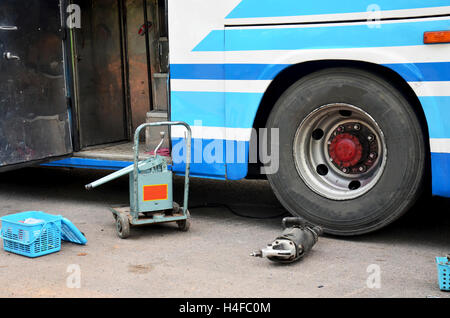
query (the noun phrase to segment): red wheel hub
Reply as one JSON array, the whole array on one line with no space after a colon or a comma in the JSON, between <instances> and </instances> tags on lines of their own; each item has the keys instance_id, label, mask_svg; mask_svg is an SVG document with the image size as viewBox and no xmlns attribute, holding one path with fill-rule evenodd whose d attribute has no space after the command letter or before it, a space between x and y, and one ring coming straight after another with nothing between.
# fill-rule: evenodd
<instances>
[{"instance_id":1,"label":"red wheel hub","mask_svg":"<svg viewBox=\"0 0 450 318\"><path fill-rule=\"evenodd\" d=\"M334 137L329 146L329 154L331 158L338 166L348 168L356 165L362 159L363 148L359 140L356 136L348 133L344 133L338 135Z\"/></svg>"}]
</instances>

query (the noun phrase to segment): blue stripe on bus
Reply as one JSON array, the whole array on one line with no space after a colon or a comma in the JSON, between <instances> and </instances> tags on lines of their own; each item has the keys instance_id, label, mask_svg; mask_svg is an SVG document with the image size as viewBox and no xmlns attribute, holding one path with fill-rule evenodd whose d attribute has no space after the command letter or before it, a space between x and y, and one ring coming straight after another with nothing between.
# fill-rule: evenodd
<instances>
[{"instance_id":1,"label":"blue stripe on bus","mask_svg":"<svg viewBox=\"0 0 450 318\"><path fill-rule=\"evenodd\" d=\"M423 45L423 32L428 31L438 31L450 29L450 20L437 20L431 21L424 21L393 23L382 23L379 28L363 25L341 25L317 27L293 28L272 28L252 29L248 28L240 29L213 30L192 50L197 52L226 51L249 51L272 50L331 49L382 47L409 46Z\"/></svg>"},{"instance_id":2,"label":"blue stripe on bus","mask_svg":"<svg viewBox=\"0 0 450 318\"><path fill-rule=\"evenodd\" d=\"M173 79L225 79L225 70L226 64L170 64L170 78Z\"/></svg>"},{"instance_id":3,"label":"blue stripe on bus","mask_svg":"<svg viewBox=\"0 0 450 318\"><path fill-rule=\"evenodd\" d=\"M391 10L398 10L446 6L450 6L447 0L379 0L375 1L371 0L362 1L346 0L337 1L335 0L321 0L319 5L316 1L286 0L243 0L227 17L227 19L240 18L280 17L289 16L314 15L329 14L352 13L372 11L370 5L375 3L382 11Z\"/></svg>"},{"instance_id":4,"label":"blue stripe on bus","mask_svg":"<svg viewBox=\"0 0 450 318\"><path fill-rule=\"evenodd\" d=\"M199 126L200 123L195 121L201 121L202 126L217 127L240 128L252 128L255 115L258 107L263 96L263 93L233 93L211 92L183 92L173 91L171 94L171 119L175 121L181 120L193 126ZM232 114L229 116L224 115L227 113ZM239 114L239 116L234 116L234 114ZM228 122L224 121L226 117Z\"/></svg>"},{"instance_id":5,"label":"blue stripe on bus","mask_svg":"<svg viewBox=\"0 0 450 318\"><path fill-rule=\"evenodd\" d=\"M432 178L432 191L433 195L448 197L450 197L450 184L449 180L450 172L450 154L446 153L431 153Z\"/></svg>"},{"instance_id":6,"label":"blue stripe on bus","mask_svg":"<svg viewBox=\"0 0 450 318\"><path fill-rule=\"evenodd\" d=\"M257 112L261 102L264 95L263 93L226 93L225 97L226 103L226 111L225 115L227 127L236 128L252 128L254 121Z\"/></svg>"},{"instance_id":7,"label":"blue stripe on bus","mask_svg":"<svg viewBox=\"0 0 450 318\"><path fill-rule=\"evenodd\" d=\"M225 120L224 116L225 112L225 93L205 92L177 92L171 91L171 121L178 121L182 120L190 125L196 126L200 125L196 121L200 120L202 121L201 125L215 127L225 127Z\"/></svg>"},{"instance_id":8,"label":"blue stripe on bus","mask_svg":"<svg viewBox=\"0 0 450 318\"><path fill-rule=\"evenodd\" d=\"M233 141L218 139L200 139L194 138L192 141L192 148L190 172L191 176L198 177L220 179L239 180L247 176L249 142L243 141ZM185 150L186 144L184 139L180 138L172 138L173 166L172 170L178 175L183 175L185 171Z\"/></svg>"},{"instance_id":9,"label":"blue stripe on bus","mask_svg":"<svg viewBox=\"0 0 450 318\"><path fill-rule=\"evenodd\" d=\"M190 171L190 175L194 177L203 177L224 179L226 174L225 159L225 149L223 143L217 143L216 140L208 139L198 139L194 138L192 141L192 146ZM173 167L172 170L179 175L183 175L185 171L185 159L186 143L184 138L172 138L172 163ZM205 152L207 152L218 159L216 160L202 157ZM210 149L204 150L209 145Z\"/></svg>"},{"instance_id":10,"label":"blue stripe on bus","mask_svg":"<svg viewBox=\"0 0 450 318\"><path fill-rule=\"evenodd\" d=\"M108 170L120 170L133 164L133 161L118 161L112 160L94 159L86 158L73 157L69 158L58 160L43 164L40 166L53 167L61 167L80 168L85 169Z\"/></svg>"},{"instance_id":11,"label":"blue stripe on bus","mask_svg":"<svg viewBox=\"0 0 450 318\"><path fill-rule=\"evenodd\" d=\"M448 128L447 120L450 119L450 96L428 96L424 97L418 97L421 103L426 116L428 125L430 138L450 138L450 131Z\"/></svg>"},{"instance_id":12,"label":"blue stripe on bus","mask_svg":"<svg viewBox=\"0 0 450 318\"><path fill-rule=\"evenodd\" d=\"M170 64L170 71L171 79L186 79L209 80L221 80L225 79L232 80L271 80L282 70L290 66L289 64Z\"/></svg>"},{"instance_id":13,"label":"blue stripe on bus","mask_svg":"<svg viewBox=\"0 0 450 318\"><path fill-rule=\"evenodd\" d=\"M436 62L432 63L421 63L399 64L384 64L383 66L390 68L399 74L407 81L450 81L450 62Z\"/></svg>"},{"instance_id":14,"label":"blue stripe on bus","mask_svg":"<svg viewBox=\"0 0 450 318\"><path fill-rule=\"evenodd\" d=\"M171 64L171 79L178 79L209 80L271 80L275 78L278 73L292 65L282 64ZM450 81L450 62L431 62L429 63L399 64L384 64L386 67L390 68L403 76L406 81ZM224 68L227 72L223 72Z\"/></svg>"}]
</instances>

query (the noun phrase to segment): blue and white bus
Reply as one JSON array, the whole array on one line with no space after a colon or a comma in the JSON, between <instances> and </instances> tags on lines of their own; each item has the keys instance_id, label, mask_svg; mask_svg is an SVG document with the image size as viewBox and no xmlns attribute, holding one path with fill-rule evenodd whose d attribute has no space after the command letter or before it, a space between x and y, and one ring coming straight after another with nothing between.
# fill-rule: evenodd
<instances>
[{"instance_id":1,"label":"blue and white bus","mask_svg":"<svg viewBox=\"0 0 450 318\"><path fill-rule=\"evenodd\" d=\"M359 0L355 1L263 0L169 0L163 5L167 14L168 68L168 120L187 122L193 129L193 154L191 170L194 176L227 180L239 180L255 174L265 175L278 199L288 211L324 228L327 233L338 235L358 235L379 229L389 224L408 211L421 194L431 189L433 195L450 197L450 33L450 0ZM80 158L84 145L82 141L75 154L51 164L63 166L97 165L80 161L100 158ZM172 151L183 153L184 131L175 128L171 132ZM174 161L173 168L177 173L184 171L183 162ZM87 117L71 109L69 127L80 130L71 124L74 116ZM77 92L77 83L69 80L67 85ZM127 79L127 67L123 67L123 78ZM65 49L68 60L73 49ZM66 78L78 73L66 71ZM118 48L130 47L122 41ZM122 81L126 87L135 81Z\"/></svg>"}]
</instances>

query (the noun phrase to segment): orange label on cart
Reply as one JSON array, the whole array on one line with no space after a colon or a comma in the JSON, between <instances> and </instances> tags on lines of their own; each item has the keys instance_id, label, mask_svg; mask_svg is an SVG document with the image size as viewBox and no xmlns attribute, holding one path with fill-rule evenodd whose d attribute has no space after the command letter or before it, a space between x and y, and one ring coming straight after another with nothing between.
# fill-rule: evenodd
<instances>
[{"instance_id":1,"label":"orange label on cart","mask_svg":"<svg viewBox=\"0 0 450 318\"><path fill-rule=\"evenodd\" d=\"M167 200L168 198L168 184L164 184L162 185L152 185L144 186L143 189L143 201L148 201Z\"/></svg>"}]
</instances>

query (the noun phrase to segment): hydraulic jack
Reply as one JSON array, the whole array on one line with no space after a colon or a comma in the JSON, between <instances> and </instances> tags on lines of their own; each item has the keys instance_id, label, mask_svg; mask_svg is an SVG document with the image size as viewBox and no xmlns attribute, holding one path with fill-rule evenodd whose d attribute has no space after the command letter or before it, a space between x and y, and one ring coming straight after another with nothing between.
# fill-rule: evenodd
<instances>
[{"instance_id":1,"label":"hydraulic jack","mask_svg":"<svg viewBox=\"0 0 450 318\"><path fill-rule=\"evenodd\" d=\"M134 138L134 164L89 184L84 187L89 190L111 181L125 175L129 174L130 196L130 206L111 208L114 217L116 222L116 229L119 237L125 239L130 235L130 226L160 223L177 222L179 229L186 232L190 226L188 206L189 180L191 153L191 141L192 135L190 126L183 122L160 122L143 124L137 128ZM182 125L187 129L184 195L184 200L182 208L173 201L172 188L172 172L169 168L166 158L156 154L163 143L164 139L164 133L161 133L161 141L150 158L139 162L139 138L141 130L150 126L173 126L176 125Z\"/></svg>"}]
</instances>

